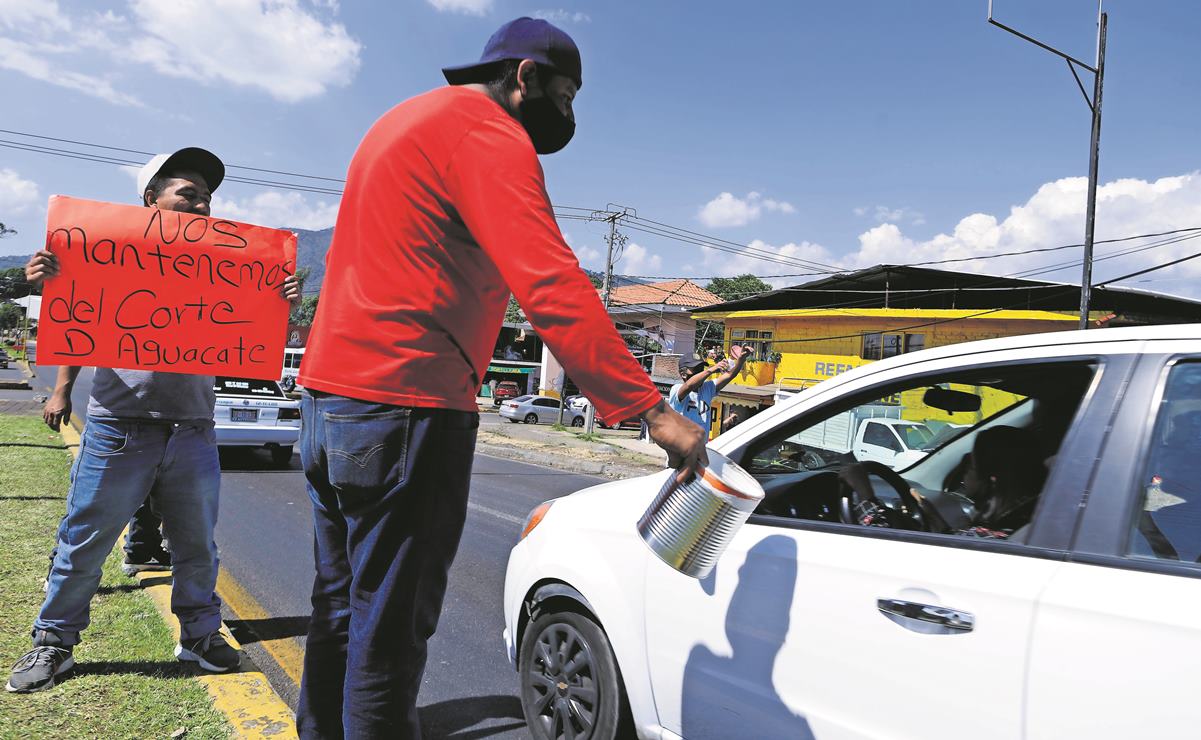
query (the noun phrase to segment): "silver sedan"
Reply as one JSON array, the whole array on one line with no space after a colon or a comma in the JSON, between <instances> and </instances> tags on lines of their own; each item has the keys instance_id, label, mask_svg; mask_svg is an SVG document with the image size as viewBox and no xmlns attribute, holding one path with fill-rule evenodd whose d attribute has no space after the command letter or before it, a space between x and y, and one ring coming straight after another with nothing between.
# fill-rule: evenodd
<instances>
[{"instance_id":1,"label":"silver sedan","mask_svg":"<svg viewBox=\"0 0 1201 740\"><path fill-rule=\"evenodd\" d=\"M499 410L499 415L513 423L556 423L559 417L559 400L545 396L525 395L502 403ZM563 408L563 423L575 427L584 427L585 414L579 409L568 406Z\"/></svg>"}]
</instances>

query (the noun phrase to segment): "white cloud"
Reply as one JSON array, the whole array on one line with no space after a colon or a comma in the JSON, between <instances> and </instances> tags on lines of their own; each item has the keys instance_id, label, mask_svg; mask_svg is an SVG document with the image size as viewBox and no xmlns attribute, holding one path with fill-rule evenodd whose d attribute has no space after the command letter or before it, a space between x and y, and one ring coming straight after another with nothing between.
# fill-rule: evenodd
<instances>
[{"instance_id":1,"label":"white cloud","mask_svg":"<svg viewBox=\"0 0 1201 740\"><path fill-rule=\"evenodd\" d=\"M111 9L68 16L55 0L0 0L0 67L37 80L80 92L122 106L146 107L138 97L117 88L122 68L152 69L165 76L212 84L220 83L262 89L280 101L294 102L322 94L328 88L349 83L358 69L361 46L339 23L321 21L309 10L336 13L338 0L312 0L312 8L302 7L299 0L182 0L170 4L149 0L129 0L130 17L120 16Z\"/></svg>"},{"instance_id":2,"label":"white cloud","mask_svg":"<svg viewBox=\"0 0 1201 740\"><path fill-rule=\"evenodd\" d=\"M437 10L441 12L449 12L470 15L483 16L490 10L493 3L492 0L428 0L429 4Z\"/></svg>"},{"instance_id":3,"label":"white cloud","mask_svg":"<svg viewBox=\"0 0 1201 740\"><path fill-rule=\"evenodd\" d=\"M322 201L310 202L302 193L268 190L247 199L227 199L218 195L214 196L211 209L214 216L275 228L289 227L310 230L318 230L334 226L339 204Z\"/></svg>"},{"instance_id":4,"label":"white cloud","mask_svg":"<svg viewBox=\"0 0 1201 740\"><path fill-rule=\"evenodd\" d=\"M634 242L630 242L625 247L620 260L621 266L619 270L615 265L614 271L622 274L639 275L658 275L662 268L662 259L659 255L651 253L648 249Z\"/></svg>"},{"instance_id":5,"label":"white cloud","mask_svg":"<svg viewBox=\"0 0 1201 740\"><path fill-rule=\"evenodd\" d=\"M998 275L1013 275L1031 271L1029 278L1079 283L1082 249L1076 248L1008 257L980 259L993 254L1082 243L1087 180L1083 177L1061 179L1042 185L1025 203L1012 207L1005 218L980 212L963 217L950 231L925 240L911 239L896 224L884 223L859 235L859 249L838 262L849 269L884 263L899 264L951 259L966 260L932 267ZM1096 237L1097 241L1201 226L1201 173L1197 172L1154 180L1122 179L1101 185L1098 190ZM1147 246L1161 240L1148 239L1095 246L1094 282L1166 262L1201 251L1201 238L1158 246L1125 255L1120 252ZM1158 271L1122 284L1154 290L1156 281L1171 285L1171 291L1201 297L1201 258Z\"/></svg>"},{"instance_id":6,"label":"white cloud","mask_svg":"<svg viewBox=\"0 0 1201 740\"><path fill-rule=\"evenodd\" d=\"M765 198L760 193L752 191L744 198L739 198L728 192L723 192L703 206L698 213L702 223L711 228L743 226L760 218L764 211L776 212L790 214L795 212L794 206L786 202Z\"/></svg>"},{"instance_id":7,"label":"white cloud","mask_svg":"<svg viewBox=\"0 0 1201 740\"><path fill-rule=\"evenodd\" d=\"M280 101L295 102L323 94L327 88L349 84L359 66L360 43L351 37L340 23L325 23L301 7L298 0L185 0L168 4L152 0L131 0L131 9L142 33L129 44L133 59L151 64L161 74L212 84L225 83L262 89Z\"/></svg>"},{"instance_id":8,"label":"white cloud","mask_svg":"<svg viewBox=\"0 0 1201 740\"><path fill-rule=\"evenodd\" d=\"M24 179L15 170L3 167L0 171L0 221L11 215L24 213L40 202L39 190L37 185L32 181Z\"/></svg>"},{"instance_id":9,"label":"white cloud","mask_svg":"<svg viewBox=\"0 0 1201 740\"><path fill-rule=\"evenodd\" d=\"M540 10L536 11L532 14L534 18L544 19L554 24L568 24L572 23L581 24L590 23L592 19L588 14L581 12L573 12L563 9L554 9L550 10Z\"/></svg>"},{"instance_id":10,"label":"white cloud","mask_svg":"<svg viewBox=\"0 0 1201 740\"><path fill-rule=\"evenodd\" d=\"M854 215L862 217L871 214L874 219L881 223L896 223L907 220L911 225L919 226L925 224L925 219L923 214L907 207L899 207L895 208L877 204L874 209L864 206L853 208Z\"/></svg>"}]
</instances>

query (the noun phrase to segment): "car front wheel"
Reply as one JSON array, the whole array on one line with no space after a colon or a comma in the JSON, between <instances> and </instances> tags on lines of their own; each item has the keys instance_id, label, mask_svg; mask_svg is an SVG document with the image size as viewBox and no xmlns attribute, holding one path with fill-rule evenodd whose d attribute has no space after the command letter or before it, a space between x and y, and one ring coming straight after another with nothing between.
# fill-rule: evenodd
<instances>
[{"instance_id":1,"label":"car front wheel","mask_svg":"<svg viewBox=\"0 0 1201 740\"><path fill-rule=\"evenodd\" d=\"M529 625L523 637L519 658L522 706L530 734L537 740L558 740L562 738L577 738L581 740L610 740L614 738L632 736L632 722L613 652L605 634L596 623L586 616L573 612L542 614Z\"/></svg>"}]
</instances>

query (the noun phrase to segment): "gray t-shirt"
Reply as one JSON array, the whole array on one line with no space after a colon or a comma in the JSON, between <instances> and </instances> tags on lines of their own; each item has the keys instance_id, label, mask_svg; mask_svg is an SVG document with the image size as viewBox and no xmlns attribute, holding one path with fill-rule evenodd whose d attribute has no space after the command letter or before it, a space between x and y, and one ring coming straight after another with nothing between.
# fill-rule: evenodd
<instances>
[{"instance_id":1,"label":"gray t-shirt","mask_svg":"<svg viewBox=\"0 0 1201 740\"><path fill-rule=\"evenodd\" d=\"M214 377L139 370L97 368L87 412L89 417L114 419L148 419L170 421L212 420L215 406Z\"/></svg>"}]
</instances>

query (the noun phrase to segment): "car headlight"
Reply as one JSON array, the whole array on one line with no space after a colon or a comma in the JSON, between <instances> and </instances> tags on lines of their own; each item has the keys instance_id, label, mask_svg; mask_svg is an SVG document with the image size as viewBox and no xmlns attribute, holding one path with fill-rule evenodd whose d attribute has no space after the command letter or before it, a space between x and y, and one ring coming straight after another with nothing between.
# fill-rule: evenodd
<instances>
[{"instance_id":1,"label":"car headlight","mask_svg":"<svg viewBox=\"0 0 1201 740\"><path fill-rule=\"evenodd\" d=\"M549 511L555 500L549 500L540 504L531 511L527 517L523 526L520 539L523 539L538 526Z\"/></svg>"}]
</instances>

